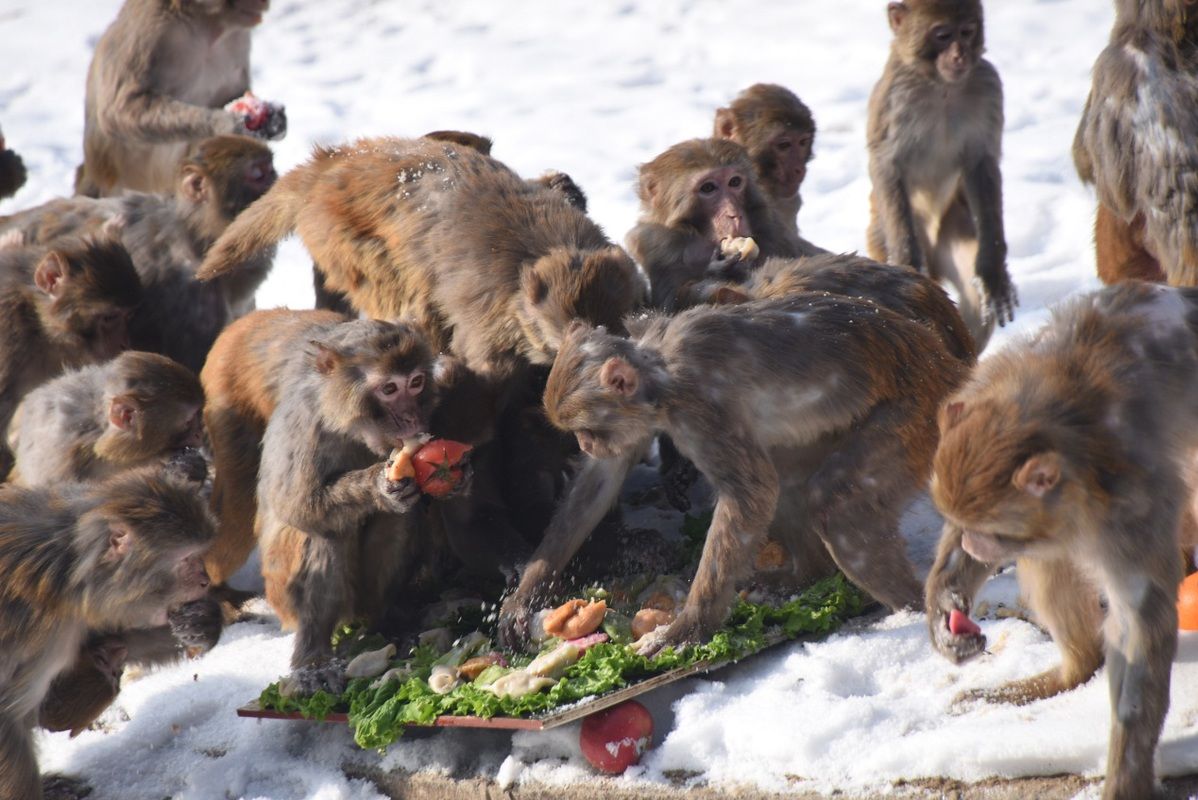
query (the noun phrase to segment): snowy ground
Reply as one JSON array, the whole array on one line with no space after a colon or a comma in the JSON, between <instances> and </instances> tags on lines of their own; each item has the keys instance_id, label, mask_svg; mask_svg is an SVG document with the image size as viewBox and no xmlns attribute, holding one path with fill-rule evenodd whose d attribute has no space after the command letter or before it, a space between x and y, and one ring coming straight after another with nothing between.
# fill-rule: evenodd
<instances>
[{"instance_id":1,"label":"snowy ground","mask_svg":"<svg viewBox=\"0 0 1198 800\"><path fill-rule=\"evenodd\" d=\"M292 133L275 148L280 172L301 161L312 144L371 134L417 134L437 128L468 128L494 137L495 155L528 176L554 167L571 173L590 195L592 216L618 240L635 220L634 168L677 140L710 133L712 110L751 82L768 81L790 85L813 109L820 127L800 221L806 236L831 250L863 249L867 210L865 99L884 62L888 37L883 0L778 3L708 0L374 2L277 0L254 44L255 90L287 105ZM1021 708L951 706L957 692L1035 673L1056 662L1055 648L1035 627L1014 619L983 621L992 654L959 669L932 653L921 618L904 614L814 645L787 647L719 675L652 698L661 744L626 781L662 782L666 772L777 789L879 787L900 779L936 775L961 778L1103 772L1108 714L1104 676L1065 696ZM241 720L232 711L286 669L292 641L269 619L234 626L206 658L133 681L105 717L105 730L40 737L44 766L87 776L100 798L373 798L374 787L344 779L338 766L354 749L341 727ZM1074 174L1068 151L1095 57L1107 37L1112 4L1098 0L991 0L987 12L989 54L1006 87L1005 209L1011 268L1023 303L1015 324L994 337L992 348L1044 321L1047 307L1073 291L1096 287L1090 243L1093 199ZM29 167L30 182L0 213L33 205L69 191L80 154L83 82L91 47L118 7L116 0L0 0L0 125ZM588 773L575 752L576 726L553 733L502 735L449 731L403 741L381 758L385 766L497 777L501 782L586 780ZM1163 775L1193 772L1198 759L1198 634L1183 634L1159 763ZM311 305L309 261L298 242L286 243L258 305ZM1006 575L986 588L992 598L1014 601L1013 581ZM915 516L911 529L927 533L927 512Z\"/></svg>"}]
</instances>

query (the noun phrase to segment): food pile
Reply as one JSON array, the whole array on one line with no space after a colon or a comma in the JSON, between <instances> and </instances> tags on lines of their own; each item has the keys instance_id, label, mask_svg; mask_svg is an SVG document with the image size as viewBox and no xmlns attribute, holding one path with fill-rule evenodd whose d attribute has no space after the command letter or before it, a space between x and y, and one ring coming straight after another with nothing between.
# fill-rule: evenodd
<instances>
[{"instance_id":1,"label":"food pile","mask_svg":"<svg viewBox=\"0 0 1198 800\"><path fill-rule=\"evenodd\" d=\"M725 626L705 644L666 649L650 660L638 654L631 644L651 628L634 624L645 610L671 615L681 582L671 576L635 579L610 589L596 589L536 616L536 654L497 651L490 635L480 630L463 631L447 649L434 643L436 637L425 635L407 658L397 659L394 644L383 644L380 637L357 635L351 648L347 689L339 697L320 691L309 697L285 697L274 683L260 695L261 707L321 719L336 710L346 710L357 742L363 748L382 748L399 738L407 725L432 725L438 716L534 716L618 689L654 675L696 664L731 661L759 651L780 638L829 632L864 609L869 599L838 574L820 582L778 607L739 600Z\"/></svg>"}]
</instances>

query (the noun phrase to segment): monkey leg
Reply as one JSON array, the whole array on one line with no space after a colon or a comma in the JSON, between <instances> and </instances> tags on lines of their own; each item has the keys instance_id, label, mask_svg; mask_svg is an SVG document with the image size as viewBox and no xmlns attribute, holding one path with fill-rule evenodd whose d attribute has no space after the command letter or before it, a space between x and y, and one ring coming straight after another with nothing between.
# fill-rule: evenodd
<instances>
[{"instance_id":1,"label":"monkey leg","mask_svg":"<svg viewBox=\"0 0 1198 800\"><path fill-rule=\"evenodd\" d=\"M338 623L346 618L354 603L350 572L353 568L346 543L314 536L306 536L299 568L288 583L287 589L291 605L298 618L298 627L292 659L292 668L321 664L332 657L331 637Z\"/></svg>"},{"instance_id":2,"label":"monkey leg","mask_svg":"<svg viewBox=\"0 0 1198 800\"><path fill-rule=\"evenodd\" d=\"M929 261L933 277L942 282L948 282L955 290L959 312L974 341L978 354L983 351L995 327L995 320L986 307L986 299L980 281L975 273L979 247L975 228L967 206L959 201L952 204L942 220L937 239L931 250Z\"/></svg>"},{"instance_id":3,"label":"monkey leg","mask_svg":"<svg viewBox=\"0 0 1198 800\"><path fill-rule=\"evenodd\" d=\"M22 721L15 720L7 710L0 713L0 800L39 800L42 796L42 790L36 758L29 731Z\"/></svg>"},{"instance_id":4,"label":"monkey leg","mask_svg":"<svg viewBox=\"0 0 1198 800\"><path fill-rule=\"evenodd\" d=\"M845 576L892 610L922 607L923 587L915 577L899 528L899 516L923 482L909 471L907 447L896 431L909 415L902 407L888 403L875 408L857 428L844 435L837 447L827 455L807 483L808 520Z\"/></svg>"},{"instance_id":5,"label":"monkey leg","mask_svg":"<svg viewBox=\"0 0 1198 800\"><path fill-rule=\"evenodd\" d=\"M968 698L1022 705L1073 689L1090 679L1102 664L1102 612L1097 591L1068 559L1047 560L1024 558L1017 561L1017 573L1020 585L1034 612L1038 622L1046 628L1061 652L1062 661L1060 665L1033 677L1008 683L995 689L975 691L967 694Z\"/></svg>"},{"instance_id":6,"label":"monkey leg","mask_svg":"<svg viewBox=\"0 0 1198 800\"><path fill-rule=\"evenodd\" d=\"M1110 209L1100 203L1097 210L1094 233L1097 274L1106 285L1134 279L1166 283L1166 276L1159 263L1143 246L1144 216L1139 214L1129 223L1124 221Z\"/></svg>"},{"instance_id":7,"label":"monkey leg","mask_svg":"<svg viewBox=\"0 0 1198 800\"><path fill-rule=\"evenodd\" d=\"M218 519L217 535L205 558L205 567L214 586L220 586L245 563L256 544L254 529L256 510L256 491L263 426L230 408L212 408L205 413L205 423L209 434L215 468L210 505Z\"/></svg>"},{"instance_id":8,"label":"monkey leg","mask_svg":"<svg viewBox=\"0 0 1198 800\"><path fill-rule=\"evenodd\" d=\"M335 311L354 318L358 314L350 303L348 296L341 292L328 288L323 272L314 263L313 272L313 281L315 297L315 308Z\"/></svg>"},{"instance_id":9,"label":"monkey leg","mask_svg":"<svg viewBox=\"0 0 1198 800\"><path fill-rule=\"evenodd\" d=\"M877 209L876 196L871 191L870 198L870 221L867 231L867 253L871 259L883 263L890 263L886 252L885 235Z\"/></svg>"}]
</instances>

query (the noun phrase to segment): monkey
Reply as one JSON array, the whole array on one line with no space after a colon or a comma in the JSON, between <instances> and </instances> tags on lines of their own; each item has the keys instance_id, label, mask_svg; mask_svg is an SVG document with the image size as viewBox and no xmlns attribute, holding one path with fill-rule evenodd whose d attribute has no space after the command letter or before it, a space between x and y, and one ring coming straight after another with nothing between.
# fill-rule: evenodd
<instances>
[{"instance_id":1,"label":"monkey","mask_svg":"<svg viewBox=\"0 0 1198 800\"><path fill-rule=\"evenodd\" d=\"M770 258L750 274L743 284L722 283L712 286L704 292L714 304L734 304L748 301L786 298L802 292L822 292L868 300L908 319L919 322L936 334L949 354L971 368L977 359L976 347L956 306L939 285L928 277L909 268L879 263L855 254L820 254L798 259Z\"/></svg>"},{"instance_id":2,"label":"monkey","mask_svg":"<svg viewBox=\"0 0 1198 800\"><path fill-rule=\"evenodd\" d=\"M0 430L6 431L20 400L33 389L67 369L110 359L129 346L128 319L141 300L141 285L128 253L119 243L104 239L87 238L80 240L65 240L51 248L24 247L0 251ZM14 456L6 444L0 442L0 476L7 476Z\"/></svg>"},{"instance_id":3,"label":"monkey","mask_svg":"<svg viewBox=\"0 0 1198 800\"><path fill-rule=\"evenodd\" d=\"M1079 178L1096 188L1098 204L1095 226L1096 264L1099 277L1107 284L1126 279L1153 280L1181 286L1198 285L1198 205L1194 201L1198 175L1198 153L1191 144L1198 135L1198 85L1194 78L1194 65L1198 55L1198 8L1187 0L1119 0L1109 43L1096 60L1092 73L1093 81L1073 143L1073 158Z\"/></svg>"},{"instance_id":4,"label":"monkey","mask_svg":"<svg viewBox=\"0 0 1198 800\"><path fill-rule=\"evenodd\" d=\"M83 161L76 173L75 193L93 197L118 196L122 191L171 192L176 166L200 139L221 134L285 135L285 113L276 106L267 125L251 130L249 119L241 113L226 110L222 107L250 91L250 35L269 7L269 0L125 0L115 20L98 40L86 81Z\"/></svg>"},{"instance_id":5,"label":"monkey","mask_svg":"<svg viewBox=\"0 0 1198 800\"><path fill-rule=\"evenodd\" d=\"M11 149L7 148L5 139L2 130L0 130L0 200L12 196L25 184L27 177L27 171L21 156Z\"/></svg>"},{"instance_id":6,"label":"monkey","mask_svg":"<svg viewBox=\"0 0 1198 800\"><path fill-rule=\"evenodd\" d=\"M983 14L980 0L908 0L888 4L888 17L894 35L887 64L870 97L867 124L871 197L871 218L867 234L869 256L877 261L912 267L954 287L962 315L980 352L984 348L997 322L1001 326L1012 320L1018 299L1006 265L1007 252L1002 215L1002 184L999 163L1003 122L1002 81L992 64L982 57L984 46Z\"/></svg>"},{"instance_id":7,"label":"monkey","mask_svg":"<svg viewBox=\"0 0 1198 800\"><path fill-rule=\"evenodd\" d=\"M691 591L677 619L643 644L645 654L707 637L721 624L733 600L736 581L748 577L755 550L768 536L784 543L792 556L816 536L850 579L892 610L920 605L923 591L907 559L897 525L903 506L926 484L936 440L935 409L964 378L969 367L949 355L934 332L868 301L810 291L780 300L755 301L732 307L695 307L672 316L648 315L629 323L631 340L577 322L572 324L549 375L543 403L550 423L573 433L587 458L573 479L540 544L523 571L519 587L502 603L499 638L511 647L524 641L534 604L541 601L603 513L616 501L623 479L656 433L666 433L712 485L718 499Z\"/></svg>"},{"instance_id":8,"label":"monkey","mask_svg":"<svg viewBox=\"0 0 1198 800\"><path fill-rule=\"evenodd\" d=\"M748 153L741 145L725 139L696 139L676 144L640 168L637 190L641 206L641 217L626 238L626 245L633 258L645 268L650 281L652 306L669 311L680 310L700 302L692 289L703 280L742 280L756 262L756 256L743 257L722 244L753 239L762 257L781 256L791 257L819 252L807 249L781 225L757 183Z\"/></svg>"},{"instance_id":9,"label":"monkey","mask_svg":"<svg viewBox=\"0 0 1198 800\"><path fill-rule=\"evenodd\" d=\"M318 148L310 161L286 174L228 228L206 256L198 277L209 280L234 271L246 260L294 229L300 234L331 289L346 292L357 311L374 318L409 317L427 333L433 350L453 352L470 369L503 382L526 364L550 365L564 326L575 316L614 326L639 302L644 291L632 261L584 215L570 206L558 192L530 186L505 166L472 148L430 139L363 139L341 148Z\"/></svg>"},{"instance_id":10,"label":"monkey","mask_svg":"<svg viewBox=\"0 0 1198 800\"><path fill-rule=\"evenodd\" d=\"M68 372L38 387L24 398L10 426L9 443L17 459L9 481L29 486L100 480L122 471L157 463L181 462L181 475L202 484L207 474L206 464L198 449L203 445L202 411L205 397L199 380L193 372L162 355L128 350L109 361Z\"/></svg>"},{"instance_id":11,"label":"monkey","mask_svg":"<svg viewBox=\"0 0 1198 800\"><path fill-rule=\"evenodd\" d=\"M1198 442L1198 416L1191 401L1198 386L1198 288L1177 289L1130 280L1063 303L1043 330L983 361L969 381L949 398L939 414L940 441L933 463L931 495L946 523L925 591L929 631L934 648L958 664L980 653L986 642L981 632L949 630L952 612L968 615L977 590L995 569L1014 560L1021 586L1036 616L1060 648L1063 663L1045 673L972 694L985 700L1025 704L1072 689L1088 680L1105 660L1113 703L1104 798L1145 798L1153 794L1153 756L1168 705L1170 674L1177 643L1177 588L1182 576L1179 546L1195 544L1181 517L1196 507L1189 471Z\"/></svg>"},{"instance_id":12,"label":"monkey","mask_svg":"<svg viewBox=\"0 0 1198 800\"><path fill-rule=\"evenodd\" d=\"M424 535L419 490L411 478L391 482L386 476L384 457L404 440L427 431L437 393L432 352L420 331L411 325L378 321L316 322L328 313L305 320L284 317L267 345L291 353L282 368L266 379L276 381L275 405L263 432L258 476L256 530L260 543L267 598L286 627L298 629L291 664L306 693L313 686L335 686L342 676L332 656L330 639L337 623L356 617L377 625L390 611L391 597L400 586L410 595L417 572L438 558L434 533Z\"/></svg>"},{"instance_id":13,"label":"monkey","mask_svg":"<svg viewBox=\"0 0 1198 800\"><path fill-rule=\"evenodd\" d=\"M0 798L7 800L39 800L44 794L30 732L53 677L72 663L89 629L146 628L169 624L173 611L204 597L209 583L200 558L213 534L213 522L202 500L192 487L155 471L124 473L103 483L31 488L9 486L0 491L0 572L6 577L0 586L0 673L6 677L0 684Z\"/></svg>"},{"instance_id":14,"label":"monkey","mask_svg":"<svg viewBox=\"0 0 1198 800\"><path fill-rule=\"evenodd\" d=\"M816 125L810 109L791 91L780 85L759 83L746 88L727 106L716 110L713 137L732 140L746 148L753 163L758 184L775 210L778 220L798 237L797 215L802 206L801 187L807 172L807 165L813 156Z\"/></svg>"},{"instance_id":15,"label":"monkey","mask_svg":"<svg viewBox=\"0 0 1198 800\"><path fill-rule=\"evenodd\" d=\"M274 248L267 249L257 261L237 273L208 284L198 283L193 276L205 252L236 216L271 186L277 177L270 150L263 142L246 136L217 136L202 140L178 165L173 194L128 193L119 197L99 199L80 197L59 199L0 219L0 232L19 230L25 243L50 244L62 236L112 228L128 250L142 282L145 300L130 320L131 343L135 348L165 354L198 373L216 336L227 323L254 308L254 294L273 264Z\"/></svg>"}]
</instances>

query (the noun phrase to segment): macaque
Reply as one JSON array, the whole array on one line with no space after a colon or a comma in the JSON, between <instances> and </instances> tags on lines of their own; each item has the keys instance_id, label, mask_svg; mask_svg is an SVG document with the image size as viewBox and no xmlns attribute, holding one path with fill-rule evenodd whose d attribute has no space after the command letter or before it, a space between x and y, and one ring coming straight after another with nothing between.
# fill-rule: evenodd
<instances>
[{"instance_id":1,"label":"macaque","mask_svg":"<svg viewBox=\"0 0 1198 800\"><path fill-rule=\"evenodd\" d=\"M25 184L27 177L27 172L22 158L14 151L8 148L2 131L0 131L0 200L12 196Z\"/></svg>"},{"instance_id":2,"label":"macaque","mask_svg":"<svg viewBox=\"0 0 1198 800\"><path fill-rule=\"evenodd\" d=\"M819 249L807 250L780 222L756 182L753 164L743 146L724 139L696 139L677 144L640 168L638 186L642 217L625 238L630 253L645 269L650 280L652 305L670 312L703 302L695 293L695 285L705 281L742 281L761 257L810 255Z\"/></svg>"},{"instance_id":3,"label":"macaque","mask_svg":"<svg viewBox=\"0 0 1198 800\"><path fill-rule=\"evenodd\" d=\"M173 195L138 193L103 199L80 197L56 200L0 219L0 232L19 231L25 244L50 244L64 235L112 229L126 247L141 278L145 299L130 321L131 342L135 348L165 354L196 372L202 367L209 347L226 324L254 308L254 295L273 263L273 248L234 275L204 285L193 277L206 251L240 212L270 188L277 177L269 148L257 139L241 136L219 136L202 140L178 167Z\"/></svg>"},{"instance_id":4,"label":"macaque","mask_svg":"<svg viewBox=\"0 0 1198 800\"><path fill-rule=\"evenodd\" d=\"M588 458L571 483L541 543L524 570L518 589L502 604L500 638L513 647L526 639L530 617L603 514L616 502L624 478L657 433L665 433L712 485L717 500L691 593L674 622L650 635L643 652L705 639L723 623L739 581L749 576L757 548L769 537L782 543L792 558L818 537L844 574L891 609L919 606L923 593L906 556L897 521L905 505L925 485L936 440L935 413L938 403L964 379L968 366L950 356L934 332L870 302L814 292L731 307L695 307L673 317L647 316L631 324L631 341L579 323L572 325L549 375L544 404L551 424L573 433Z\"/></svg>"},{"instance_id":5,"label":"macaque","mask_svg":"<svg viewBox=\"0 0 1198 800\"><path fill-rule=\"evenodd\" d=\"M167 625L174 611L204 597L209 583L200 558L213 533L213 523L201 498L191 487L154 472L133 471L99 484L32 488L7 487L0 491L0 641L0 772L0 798L7 800L40 800L44 794L30 731L53 678L76 659L88 630L143 628Z\"/></svg>"},{"instance_id":6,"label":"macaque","mask_svg":"<svg viewBox=\"0 0 1198 800\"><path fill-rule=\"evenodd\" d=\"M1183 515L1196 508L1186 474L1198 443L1198 414L1192 401L1198 388L1198 289L1174 289L1129 281L1065 303L1044 330L982 362L971 380L947 401L939 416L941 439L934 461L931 497L945 518L945 528L926 591L929 630L934 647L956 663L981 653L986 640L974 624L960 625L959 615L968 616L976 591L995 569L1012 561L1037 620L1046 628L1061 650L1062 665L1036 676L973 694L988 700L1024 704L1065 692L1087 681L1105 660L1112 698L1112 719L1104 799L1148 798L1153 793L1153 757L1168 705L1171 666L1177 645L1177 586L1182 577L1181 543Z\"/></svg>"},{"instance_id":7,"label":"macaque","mask_svg":"<svg viewBox=\"0 0 1198 800\"><path fill-rule=\"evenodd\" d=\"M797 259L771 258L754 270L743 284L719 284L711 286L705 294L715 304L733 304L751 300L782 299L806 292L826 293L868 300L908 319L919 322L937 334L949 355L970 367L976 360L976 348L956 306L935 281L909 268L883 264L852 254L821 254Z\"/></svg>"},{"instance_id":8,"label":"macaque","mask_svg":"<svg viewBox=\"0 0 1198 800\"><path fill-rule=\"evenodd\" d=\"M894 36L887 64L870 97L867 135L872 186L868 252L876 261L912 267L954 287L962 315L981 352L995 327L1013 319L1017 296L1007 269L999 163L1003 122L1002 82L992 64L981 57L984 47L982 8L979 0L907 0L889 3L888 14Z\"/></svg>"},{"instance_id":9,"label":"macaque","mask_svg":"<svg viewBox=\"0 0 1198 800\"><path fill-rule=\"evenodd\" d=\"M753 163L758 184L775 210L777 219L794 234L798 235L797 216L802 204L800 189L807 172L807 164L812 158L816 127L811 111L793 92L779 85L758 83L744 90L725 108L719 108L716 112L713 135L718 138L729 139L745 147Z\"/></svg>"},{"instance_id":10,"label":"macaque","mask_svg":"<svg viewBox=\"0 0 1198 800\"><path fill-rule=\"evenodd\" d=\"M67 240L50 249L25 247L0 251L0 431L6 431L19 402L28 392L67 369L108 360L129 346L128 319L141 300L141 283L125 249L118 243L104 239ZM7 475L12 465L12 454L6 444L0 443L0 475Z\"/></svg>"},{"instance_id":11,"label":"macaque","mask_svg":"<svg viewBox=\"0 0 1198 800\"><path fill-rule=\"evenodd\" d=\"M202 410L205 398L196 374L162 355L128 350L110 361L70 371L40 386L25 397L9 429L9 443L17 460L9 481L27 486L53 486L65 482L97 481L129 469L156 464L176 466L182 477L201 483L206 479L206 464L199 450L203 443Z\"/></svg>"},{"instance_id":12,"label":"macaque","mask_svg":"<svg viewBox=\"0 0 1198 800\"><path fill-rule=\"evenodd\" d=\"M377 138L338 148L318 148L310 161L287 174L232 224L206 257L199 276L207 280L229 274L294 229L301 236L331 289L346 293L357 310L372 318L410 318L426 332L435 351L450 350L470 369L503 382L527 363L550 365L565 326L576 317L614 326L641 300L642 287L632 261L583 214L569 205L559 192L531 186L502 164L469 147L428 139Z\"/></svg>"},{"instance_id":13,"label":"macaque","mask_svg":"<svg viewBox=\"0 0 1198 800\"><path fill-rule=\"evenodd\" d=\"M287 128L282 106L274 106L263 125L246 112L226 110L224 106L248 93L250 81L250 34L269 7L269 0L126 0L116 19L99 39L87 76L85 105L84 160L77 171L75 193L93 197L117 196L123 191L172 192L177 166L200 139L223 134L242 134L281 137Z\"/></svg>"},{"instance_id":14,"label":"macaque","mask_svg":"<svg viewBox=\"0 0 1198 800\"><path fill-rule=\"evenodd\" d=\"M420 331L408 325L369 320L345 321L330 312L256 312L229 329L230 347L219 344L203 378L214 400L208 411L218 474L228 459L253 459L253 434L266 413L257 478L257 521L267 598L286 627L298 628L292 666L314 668L308 687L333 686L341 677L333 665L330 638L337 623L358 617L376 623L383 617L392 594L424 566L436 543L432 534L423 534L423 511L413 508L421 493L411 479L387 480L384 459L405 440L427 431L438 392L432 353ZM213 497L219 514L227 519L229 511L246 512L245 497L226 510L228 499L229 479L254 478L242 460L224 478L222 493ZM221 371L239 369L238 377Z\"/></svg>"},{"instance_id":15,"label":"macaque","mask_svg":"<svg viewBox=\"0 0 1198 800\"><path fill-rule=\"evenodd\" d=\"M1094 63L1092 85L1073 144L1075 166L1083 182L1095 185L1098 201L1095 232L1097 274L1107 284L1129 279L1155 280L1181 286L1198 286L1198 205L1195 201L1195 188L1198 183L1198 88L1194 65L1198 55L1198 6L1191 0L1118 0L1110 42Z\"/></svg>"}]
</instances>

